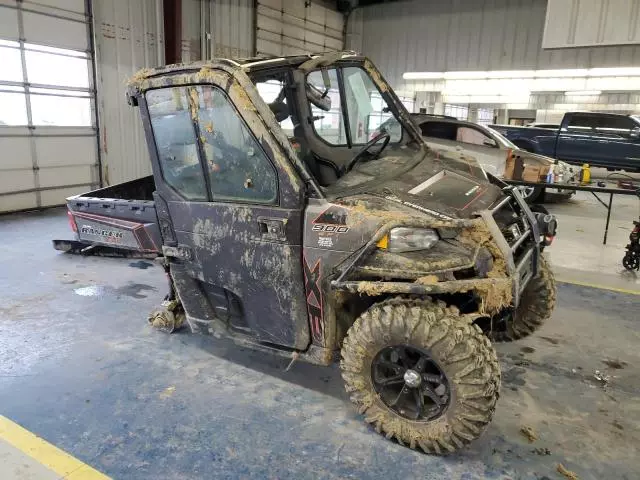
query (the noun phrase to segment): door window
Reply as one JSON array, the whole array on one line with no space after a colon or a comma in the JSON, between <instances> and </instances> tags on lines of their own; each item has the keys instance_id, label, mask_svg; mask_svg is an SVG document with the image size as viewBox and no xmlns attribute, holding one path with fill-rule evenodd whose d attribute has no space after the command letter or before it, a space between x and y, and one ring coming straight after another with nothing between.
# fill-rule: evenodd
<instances>
[{"instance_id":1,"label":"door window","mask_svg":"<svg viewBox=\"0 0 640 480\"><path fill-rule=\"evenodd\" d=\"M152 90L146 93L147 102L163 177L167 184L187 200L198 201L216 200L249 203L276 203L278 187L275 169L225 94L213 86L188 86ZM200 159L201 153L206 161L209 187L208 193Z\"/></svg>"},{"instance_id":2,"label":"door window","mask_svg":"<svg viewBox=\"0 0 640 480\"><path fill-rule=\"evenodd\" d=\"M270 79L269 80L255 83L258 92L263 100L273 112L282 129L287 137L292 137L294 133L294 126L292 121L291 112L287 103L285 91L285 84L282 80Z\"/></svg>"},{"instance_id":3,"label":"door window","mask_svg":"<svg viewBox=\"0 0 640 480\"><path fill-rule=\"evenodd\" d=\"M598 117L593 115L583 114L573 114L570 119L567 128L569 131L578 132L588 132L592 130L597 127L598 123Z\"/></svg>"},{"instance_id":4,"label":"door window","mask_svg":"<svg viewBox=\"0 0 640 480\"><path fill-rule=\"evenodd\" d=\"M638 127L638 126L631 118L623 116L609 116L605 115L600 118L599 126L595 128L597 132L615 134L625 136L629 136L632 130Z\"/></svg>"},{"instance_id":5,"label":"door window","mask_svg":"<svg viewBox=\"0 0 640 480\"><path fill-rule=\"evenodd\" d=\"M365 144L377 134L379 126L390 119L394 118L386 102L368 74L360 68L356 67L343 68L345 98L348 111L348 117L352 143L356 145ZM402 133L401 129L391 129L386 132L390 134L390 142L397 142L401 140Z\"/></svg>"},{"instance_id":6,"label":"door window","mask_svg":"<svg viewBox=\"0 0 640 480\"><path fill-rule=\"evenodd\" d=\"M187 89L183 87L175 87L148 91L146 97L160 165L165 182L187 200L198 201L206 201L208 197L199 159L197 140L193 127L187 94Z\"/></svg>"},{"instance_id":7,"label":"door window","mask_svg":"<svg viewBox=\"0 0 640 480\"><path fill-rule=\"evenodd\" d=\"M190 100L197 103L197 125L207 164L211 195L214 200L233 201L245 203L276 203L278 190L276 172L271 162L225 94L217 88L210 86L190 87Z\"/></svg>"},{"instance_id":8,"label":"door window","mask_svg":"<svg viewBox=\"0 0 640 480\"><path fill-rule=\"evenodd\" d=\"M482 132L474 128L468 127L458 127L457 132L456 141L464 143L482 146L495 146L496 144L494 140L493 140Z\"/></svg>"},{"instance_id":9,"label":"door window","mask_svg":"<svg viewBox=\"0 0 640 480\"><path fill-rule=\"evenodd\" d=\"M315 71L310 73L307 77L307 82L311 88L322 95L326 92L325 97L330 100L330 109L326 111L310 103L314 129L319 136L328 143L334 145L347 145L347 139L344 127L343 114L341 99L336 68L327 70L329 82L327 86L325 85L321 71Z\"/></svg>"},{"instance_id":10,"label":"door window","mask_svg":"<svg viewBox=\"0 0 640 480\"><path fill-rule=\"evenodd\" d=\"M457 135L457 128L455 124L448 122L429 121L423 123L420 125L421 131L423 136L443 139L447 140L456 141Z\"/></svg>"},{"instance_id":11,"label":"door window","mask_svg":"<svg viewBox=\"0 0 640 480\"><path fill-rule=\"evenodd\" d=\"M380 133L382 127L389 125L389 120L395 120L386 102L367 73L359 67L347 67L342 69L344 101L347 111L343 111L341 92L338 80L338 73L336 69L327 69L328 82L326 84L321 71L310 72L307 78L307 84L320 96L330 99L330 108L326 110L319 108L310 102L314 128L317 134L328 143L334 145L347 145L347 128L349 133L352 145L363 145ZM400 124L396 121L399 128L384 129L391 136L390 141L397 142L401 140L402 132Z\"/></svg>"}]
</instances>

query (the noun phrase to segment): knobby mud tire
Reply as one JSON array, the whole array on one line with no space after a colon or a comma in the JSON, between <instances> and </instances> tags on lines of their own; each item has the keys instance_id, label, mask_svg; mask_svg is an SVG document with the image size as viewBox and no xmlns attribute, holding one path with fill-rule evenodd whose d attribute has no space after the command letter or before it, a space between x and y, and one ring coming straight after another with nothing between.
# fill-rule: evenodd
<instances>
[{"instance_id":1,"label":"knobby mud tire","mask_svg":"<svg viewBox=\"0 0 640 480\"><path fill-rule=\"evenodd\" d=\"M442 455L451 453L464 447L480 436L493 417L500 390L500 368L495 351L490 341L477 326L461 321L456 307L447 307L441 302L436 303L429 300L412 300L396 298L373 305L358 318L350 329L343 343L341 369L346 389L359 412L381 434L413 449L420 449L427 453ZM431 421L415 421L404 418L386 406L375 391L371 376L372 362L378 352L387 346L400 344L409 345L426 350L436 360L449 380L451 399L446 411L438 418Z\"/></svg>"},{"instance_id":2,"label":"knobby mud tire","mask_svg":"<svg viewBox=\"0 0 640 480\"><path fill-rule=\"evenodd\" d=\"M491 331L490 336L493 341L513 341L526 337L541 327L546 320L552 315L556 302L556 285L553 273L548 262L544 257L540 256L538 275L530 281L522 295L518 306L513 315L506 320L506 329L498 331Z\"/></svg>"}]
</instances>

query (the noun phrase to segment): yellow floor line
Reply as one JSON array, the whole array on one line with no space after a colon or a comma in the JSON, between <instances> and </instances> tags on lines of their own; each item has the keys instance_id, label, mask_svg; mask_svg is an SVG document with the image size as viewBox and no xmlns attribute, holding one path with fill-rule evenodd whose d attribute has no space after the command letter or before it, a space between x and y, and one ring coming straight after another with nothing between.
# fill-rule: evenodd
<instances>
[{"instance_id":1,"label":"yellow floor line","mask_svg":"<svg viewBox=\"0 0 640 480\"><path fill-rule=\"evenodd\" d=\"M110 478L51 444L3 416L0 414L0 438L67 480L108 480Z\"/></svg>"},{"instance_id":2,"label":"yellow floor line","mask_svg":"<svg viewBox=\"0 0 640 480\"><path fill-rule=\"evenodd\" d=\"M626 289L595 284L590 283L571 280L562 279L557 277L557 282L570 284L587 287L612 291L620 293L636 295L640 295L640 291L636 290Z\"/></svg>"}]
</instances>

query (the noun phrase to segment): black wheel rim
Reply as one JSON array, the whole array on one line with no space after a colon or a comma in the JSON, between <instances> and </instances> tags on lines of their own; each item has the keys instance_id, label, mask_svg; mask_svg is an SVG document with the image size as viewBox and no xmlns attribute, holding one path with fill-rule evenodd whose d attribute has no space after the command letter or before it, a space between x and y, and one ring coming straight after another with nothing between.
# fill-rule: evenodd
<instances>
[{"instance_id":1,"label":"black wheel rim","mask_svg":"<svg viewBox=\"0 0 640 480\"><path fill-rule=\"evenodd\" d=\"M496 315L492 317L488 332L484 333L500 333L507 332L508 328L508 325L514 323L515 309L510 307L504 309Z\"/></svg>"},{"instance_id":2,"label":"black wheel rim","mask_svg":"<svg viewBox=\"0 0 640 480\"><path fill-rule=\"evenodd\" d=\"M397 414L405 418L416 421L432 421L443 415L447 409L451 396L449 382L446 376L438 364L426 350L406 345L384 347L374 358L372 364L372 382L375 390L379 397L386 406Z\"/></svg>"}]
</instances>

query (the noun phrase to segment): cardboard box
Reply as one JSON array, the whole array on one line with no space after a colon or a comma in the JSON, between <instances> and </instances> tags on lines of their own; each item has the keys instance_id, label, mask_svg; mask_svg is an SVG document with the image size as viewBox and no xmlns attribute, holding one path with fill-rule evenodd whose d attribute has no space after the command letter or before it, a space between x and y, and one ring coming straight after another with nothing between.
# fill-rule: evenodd
<instances>
[{"instance_id":1,"label":"cardboard box","mask_svg":"<svg viewBox=\"0 0 640 480\"><path fill-rule=\"evenodd\" d=\"M504 178L508 180L522 180L522 176L524 167L523 158L515 152L511 152L507 158L505 166L504 174Z\"/></svg>"},{"instance_id":2,"label":"cardboard box","mask_svg":"<svg viewBox=\"0 0 640 480\"><path fill-rule=\"evenodd\" d=\"M506 162L504 173L504 178L507 179L514 179L515 164L515 160L512 155L509 155Z\"/></svg>"},{"instance_id":3,"label":"cardboard box","mask_svg":"<svg viewBox=\"0 0 640 480\"><path fill-rule=\"evenodd\" d=\"M522 176L522 180L528 182L538 182L545 179L541 179L542 172L541 171L541 167L538 165L525 165Z\"/></svg>"}]
</instances>

